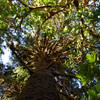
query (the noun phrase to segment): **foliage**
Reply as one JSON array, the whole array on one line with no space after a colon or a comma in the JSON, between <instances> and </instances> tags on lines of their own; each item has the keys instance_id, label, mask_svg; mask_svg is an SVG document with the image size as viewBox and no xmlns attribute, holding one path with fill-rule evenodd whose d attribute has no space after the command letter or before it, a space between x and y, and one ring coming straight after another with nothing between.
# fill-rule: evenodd
<instances>
[{"instance_id":1,"label":"foliage","mask_svg":"<svg viewBox=\"0 0 100 100\"><path fill-rule=\"evenodd\" d=\"M16 77L16 80L19 84L19 82L24 82L28 79L29 75L27 71L21 67L16 67L13 72L12 78L14 78L15 79ZM24 83L22 83L22 84L23 84Z\"/></svg>"},{"instance_id":2,"label":"foliage","mask_svg":"<svg viewBox=\"0 0 100 100\"><path fill-rule=\"evenodd\" d=\"M14 61L18 63L14 70L10 69L10 74L8 70L4 71L5 67L0 63L0 72L2 75L0 78L4 80L0 84L2 88L7 87L6 90L9 90L10 97L14 97L21 92L21 88L25 83L25 82L32 73L41 70L47 69L51 71L59 81L59 85L62 85L63 89L59 88L58 90L63 90L61 91L70 97L72 93L74 99L80 99L84 100L84 99L88 98L92 100L100 100L100 89L99 87L100 83L99 81L100 77L99 73L100 73L100 35L100 20L100 4L99 6L100 1L96 0L0 0L0 55L3 55L3 43L6 42L7 46L11 49L12 55L10 60ZM64 84L60 84L61 80L58 76L61 75ZM3 95L7 97L5 90L3 88ZM12 94L12 90L16 90L15 95ZM92 83L92 81L96 81L96 84ZM19 83L19 88L15 88ZM10 82L10 87L7 86ZM13 62L12 67L15 66ZM66 77L67 81L64 80Z\"/></svg>"},{"instance_id":3,"label":"foliage","mask_svg":"<svg viewBox=\"0 0 100 100\"><path fill-rule=\"evenodd\" d=\"M7 100L13 100L15 96L19 93L22 87L23 86L24 86L29 77L29 76L28 72L24 69L21 67L20 66L16 67L13 71L12 73L10 70L10 73L8 69L7 73L6 71L3 77L1 77L1 86L5 87L3 89L4 95L3 93L2 99ZM2 83L5 82L5 84Z\"/></svg>"}]
</instances>

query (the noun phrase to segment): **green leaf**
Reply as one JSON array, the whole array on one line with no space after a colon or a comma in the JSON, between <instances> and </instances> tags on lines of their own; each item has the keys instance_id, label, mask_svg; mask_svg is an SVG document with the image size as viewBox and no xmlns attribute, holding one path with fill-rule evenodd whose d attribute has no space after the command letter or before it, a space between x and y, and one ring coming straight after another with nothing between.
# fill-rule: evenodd
<instances>
[{"instance_id":1,"label":"green leaf","mask_svg":"<svg viewBox=\"0 0 100 100\"><path fill-rule=\"evenodd\" d=\"M80 79L83 86L85 86L87 84L87 80L86 77L82 76L84 75L77 74L76 76Z\"/></svg>"},{"instance_id":2,"label":"green leaf","mask_svg":"<svg viewBox=\"0 0 100 100\"><path fill-rule=\"evenodd\" d=\"M93 51L91 54L87 54L86 57L87 62L90 63L95 63L96 59L96 52Z\"/></svg>"}]
</instances>

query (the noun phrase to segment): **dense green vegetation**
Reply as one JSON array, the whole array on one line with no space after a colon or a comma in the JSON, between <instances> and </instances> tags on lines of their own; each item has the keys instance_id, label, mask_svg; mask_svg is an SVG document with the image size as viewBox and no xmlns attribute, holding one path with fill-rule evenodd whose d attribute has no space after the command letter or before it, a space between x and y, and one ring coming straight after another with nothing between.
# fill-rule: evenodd
<instances>
[{"instance_id":1,"label":"dense green vegetation","mask_svg":"<svg viewBox=\"0 0 100 100\"><path fill-rule=\"evenodd\" d=\"M40 100L37 98L41 95L33 95L29 94L30 90L39 91L38 85L39 87L43 86L42 89L48 93L47 96L40 99L42 100L56 100L49 97L49 91L54 91L54 96L59 93L59 96L55 99L60 100L100 100L100 32L100 0L0 0L0 92L1 100L17 100L24 100L17 98L22 98L22 94L29 95L29 97L33 96L34 100ZM10 54L9 61L7 64L3 64L2 55L4 55L4 49L9 50ZM44 89L44 84L48 86L49 82L52 86L51 85L51 89ZM26 100L32 100L32 98L26 98ZM53 82L55 78L55 85ZM29 85L33 83L33 86ZM35 86L38 88L33 88ZM25 89L23 90L24 85ZM44 76L49 76L47 77Z\"/></svg>"}]
</instances>

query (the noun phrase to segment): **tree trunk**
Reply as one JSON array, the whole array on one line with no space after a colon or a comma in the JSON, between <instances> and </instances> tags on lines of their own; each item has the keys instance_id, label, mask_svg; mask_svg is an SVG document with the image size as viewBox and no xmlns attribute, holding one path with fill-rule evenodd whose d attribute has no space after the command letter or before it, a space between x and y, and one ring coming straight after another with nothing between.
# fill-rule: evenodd
<instances>
[{"instance_id":1,"label":"tree trunk","mask_svg":"<svg viewBox=\"0 0 100 100\"><path fill-rule=\"evenodd\" d=\"M60 100L59 97L59 96L58 92L56 88L56 84L54 78L46 71L38 71L40 72L35 72L29 79L26 84L26 85L22 90L21 94L18 96L16 100Z\"/></svg>"}]
</instances>

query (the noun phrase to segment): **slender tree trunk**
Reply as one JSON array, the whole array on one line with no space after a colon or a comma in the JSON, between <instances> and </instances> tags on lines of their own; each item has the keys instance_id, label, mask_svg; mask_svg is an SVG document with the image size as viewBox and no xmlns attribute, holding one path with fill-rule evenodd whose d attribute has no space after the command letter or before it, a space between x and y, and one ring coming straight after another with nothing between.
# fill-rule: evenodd
<instances>
[{"instance_id":1,"label":"slender tree trunk","mask_svg":"<svg viewBox=\"0 0 100 100\"><path fill-rule=\"evenodd\" d=\"M56 85L54 78L46 71L41 71L34 73L29 79L26 84L26 86L22 89L22 93L18 96L16 100L60 100L59 97L58 91L57 91L56 87L55 83Z\"/></svg>"}]
</instances>

